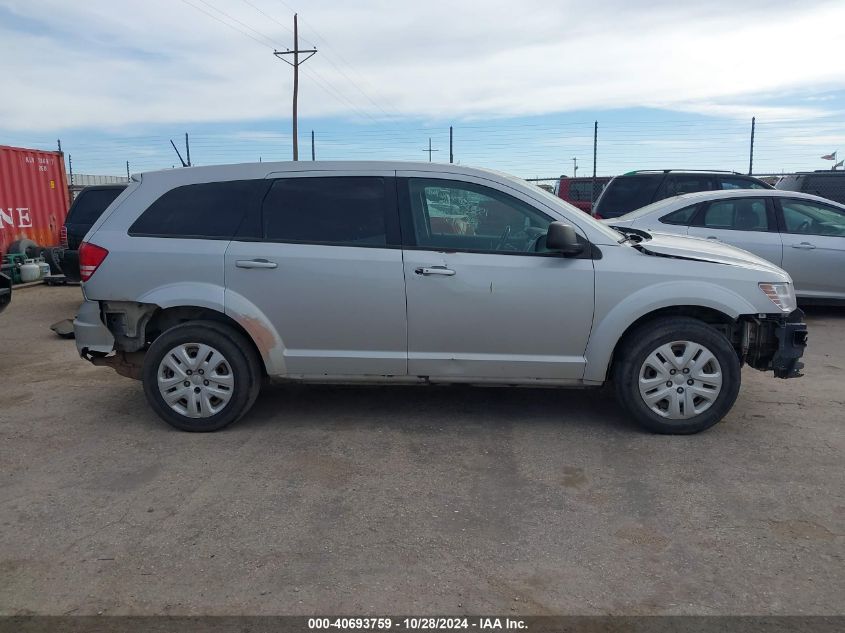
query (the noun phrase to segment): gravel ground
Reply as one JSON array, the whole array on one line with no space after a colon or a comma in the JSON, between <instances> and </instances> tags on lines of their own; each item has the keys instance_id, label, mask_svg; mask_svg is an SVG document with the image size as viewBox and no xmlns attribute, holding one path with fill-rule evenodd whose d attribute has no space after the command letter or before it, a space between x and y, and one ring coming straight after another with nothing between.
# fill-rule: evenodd
<instances>
[{"instance_id":1,"label":"gravel ground","mask_svg":"<svg viewBox=\"0 0 845 633\"><path fill-rule=\"evenodd\" d=\"M701 435L665 438L643 433L621 415L610 392L463 388L363 388L275 386L265 390L251 414L225 432L201 435L173 431L148 410L140 384L78 359L72 341L58 339L47 326L74 313L80 289L37 287L18 290L0 320L0 614L325 614L329 613L676 614L838 614L845 603L845 432L845 308L809 311L810 338L805 378L785 381L745 368L740 398L727 420Z\"/></svg>"}]
</instances>

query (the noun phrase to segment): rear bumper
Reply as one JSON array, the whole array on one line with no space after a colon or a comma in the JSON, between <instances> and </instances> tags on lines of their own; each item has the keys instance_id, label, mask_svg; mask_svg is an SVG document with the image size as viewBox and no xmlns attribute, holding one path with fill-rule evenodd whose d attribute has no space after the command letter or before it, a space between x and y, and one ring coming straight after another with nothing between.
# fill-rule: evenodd
<instances>
[{"instance_id":1,"label":"rear bumper","mask_svg":"<svg viewBox=\"0 0 845 633\"><path fill-rule=\"evenodd\" d=\"M104 355L113 352L115 342L112 334L102 321L99 302L86 300L81 305L74 320L74 330L76 346L81 356L89 360L96 355Z\"/></svg>"}]
</instances>

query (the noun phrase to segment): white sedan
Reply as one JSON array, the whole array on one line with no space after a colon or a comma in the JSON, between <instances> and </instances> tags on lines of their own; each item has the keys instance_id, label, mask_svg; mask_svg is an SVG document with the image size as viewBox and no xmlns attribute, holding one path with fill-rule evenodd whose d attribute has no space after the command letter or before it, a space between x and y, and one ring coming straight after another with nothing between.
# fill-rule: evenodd
<instances>
[{"instance_id":1,"label":"white sedan","mask_svg":"<svg viewBox=\"0 0 845 633\"><path fill-rule=\"evenodd\" d=\"M687 194L665 199L605 222L615 227L637 229L648 232L674 233L727 243L754 253L780 266L792 276L798 297L805 300L826 300L845 301L845 206L821 197L789 191L767 190L734 190L730 191L707 191Z\"/></svg>"}]
</instances>

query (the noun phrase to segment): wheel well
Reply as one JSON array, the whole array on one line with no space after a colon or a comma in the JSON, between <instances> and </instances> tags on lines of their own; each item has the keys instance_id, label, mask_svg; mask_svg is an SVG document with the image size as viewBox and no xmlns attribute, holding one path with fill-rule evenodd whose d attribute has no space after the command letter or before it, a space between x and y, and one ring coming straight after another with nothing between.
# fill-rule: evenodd
<instances>
[{"instance_id":1,"label":"wheel well","mask_svg":"<svg viewBox=\"0 0 845 633\"><path fill-rule=\"evenodd\" d=\"M158 308L151 316L145 327L145 342L150 343L165 331L184 322L198 320L212 321L229 326L244 336L256 354L263 372L266 376L266 368L261 354L254 341L247 331L231 317L212 309L198 307L181 306L165 309Z\"/></svg>"},{"instance_id":2,"label":"wheel well","mask_svg":"<svg viewBox=\"0 0 845 633\"><path fill-rule=\"evenodd\" d=\"M617 352L632 334L641 326L651 321L669 317L688 317L697 319L713 327L722 333L731 343L740 355L741 350L735 335L737 328L738 321L717 310L702 306L671 306L653 311L642 316L633 322L624 332L615 345L607 370L608 380L612 374L612 370Z\"/></svg>"}]
</instances>

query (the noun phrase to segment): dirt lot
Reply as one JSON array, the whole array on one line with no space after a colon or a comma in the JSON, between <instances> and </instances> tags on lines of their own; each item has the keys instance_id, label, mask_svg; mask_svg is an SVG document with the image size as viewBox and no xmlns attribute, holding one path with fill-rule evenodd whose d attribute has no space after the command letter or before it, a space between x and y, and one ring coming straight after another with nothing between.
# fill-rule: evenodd
<instances>
[{"instance_id":1,"label":"dirt lot","mask_svg":"<svg viewBox=\"0 0 845 633\"><path fill-rule=\"evenodd\" d=\"M74 313L80 289L37 287L18 291L0 323L0 614L396 613L835 614L845 605L845 458L845 308L811 311L806 377L785 382L745 368L740 399L726 422L692 438L646 435L622 417L608 392L455 388L353 388L276 386L266 390L249 416L228 431L205 435L179 433L160 422L146 406L140 384L78 359L72 342L56 338L47 325Z\"/></svg>"}]
</instances>

